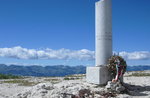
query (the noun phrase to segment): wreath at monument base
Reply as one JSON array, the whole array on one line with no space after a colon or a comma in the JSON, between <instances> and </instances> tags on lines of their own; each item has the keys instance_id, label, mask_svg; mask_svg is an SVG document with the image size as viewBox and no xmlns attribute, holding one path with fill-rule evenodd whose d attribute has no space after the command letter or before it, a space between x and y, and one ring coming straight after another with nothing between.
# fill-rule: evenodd
<instances>
[{"instance_id":1,"label":"wreath at monument base","mask_svg":"<svg viewBox=\"0 0 150 98\"><path fill-rule=\"evenodd\" d=\"M111 75L114 79L117 73L116 60L119 60L119 64L122 68L122 76L126 71L126 69L127 65L125 60L120 56L113 56L109 59L108 64L108 69L111 74Z\"/></svg>"}]
</instances>

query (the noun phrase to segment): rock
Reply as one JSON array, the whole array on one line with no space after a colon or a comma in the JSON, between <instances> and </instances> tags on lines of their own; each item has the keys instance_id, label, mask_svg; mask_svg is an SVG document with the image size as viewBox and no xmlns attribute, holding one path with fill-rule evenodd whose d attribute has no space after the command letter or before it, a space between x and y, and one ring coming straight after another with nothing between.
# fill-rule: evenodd
<instances>
[{"instance_id":1,"label":"rock","mask_svg":"<svg viewBox=\"0 0 150 98\"><path fill-rule=\"evenodd\" d=\"M50 83L41 83L37 85L37 88L40 89L50 90L54 89L52 84Z\"/></svg>"},{"instance_id":2,"label":"rock","mask_svg":"<svg viewBox=\"0 0 150 98\"><path fill-rule=\"evenodd\" d=\"M125 90L125 87L120 84L122 83L118 82L114 82L108 81L108 82L105 88L106 88L107 91L113 91L114 93L114 91L118 93L119 93Z\"/></svg>"},{"instance_id":3,"label":"rock","mask_svg":"<svg viewBox=\"0 0 150 98\"><path fill-rule=\"evenodd\" d=\"M16 97L23 98L39 98L37 97L43 98L43 96L45 96L48 92L48 91L53 89L53 85L50 83L41 83L39 84L38 84L23 91L21 92L23 93L18 94L18 96Z\"/></svg>"},{"instance_id":4,"label":"rock","mask_svg":"<svg viewBox=\"0 0 150 98\"><path fill-rule=\"evenodd\" d=\"M116 87L116 92L119 93L125 90L125 87L123 86L118 86L120 87Z\"/></svg>"},{"instance_id":5,"label":"rock","mask_svg":"<svg viewBox=\"0 0 150 98\"><path fill-rule=\"evenodd\" d=\"M111 89L111 81L108 81L108 82L105 88L107 89Z\"/></svg>"},{"instance_id":6,"label":"rock","mask_svg":"<svg viewBox=\"0 0 150 98\"><path fill-rule=\"evenodd\" d=\"M48 91L41 91L41 93L48 93Z\"/></svg>"}]
</instances>

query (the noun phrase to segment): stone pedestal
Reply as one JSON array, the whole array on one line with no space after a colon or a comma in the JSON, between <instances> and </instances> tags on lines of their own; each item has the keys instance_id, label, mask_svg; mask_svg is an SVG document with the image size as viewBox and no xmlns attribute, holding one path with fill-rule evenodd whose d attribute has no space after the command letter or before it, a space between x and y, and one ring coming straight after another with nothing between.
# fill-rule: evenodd
<instances>
[{"instance_id":1,"label":"stone pedestal","mask_svg":"<svg viewBox=\"0 0 150 98\"><path fill-rule=\"evenodd\" d=\"M86 81L89 83L98 84L99 85L103 85L107 84L107 81L110 80L110 76L108 70L106 66L102 66L98 67L97 66L95 67L87 67L86 72Z\"/></svg>"}]
</instances>

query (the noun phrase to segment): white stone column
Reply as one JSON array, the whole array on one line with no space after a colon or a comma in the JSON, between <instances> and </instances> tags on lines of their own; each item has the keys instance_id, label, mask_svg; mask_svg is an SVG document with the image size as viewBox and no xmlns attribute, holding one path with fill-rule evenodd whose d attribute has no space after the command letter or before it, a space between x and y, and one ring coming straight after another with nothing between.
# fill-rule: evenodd
<instances>
[{"instance_id":1,"label":"white stone column","mask_svg":"<svg viewBox=\"0 0 150 98\"><path fill-rule=\"evenodd\" d=\"M97 2L96 1L95 8L95 33L96 31L95 38L96 43L95 47L96 55L95 53L96 61L96 66L102 65L106 65L108 61L108 60L112 55L112 7L111 0L101 0Z\"/></svg>"},{"instance_id":2,"label":"white stone column","mask_svg":"<svg viewBox=\"0 0 150 98\"><path fill-rule=\"evenodd\" d=\"M112 10L112 5L111 0L101 0L97 2L96 1L95 8L95 29L96 35L95 33L95 38L96 44L95 42L96 60L95 59L96 66L94 67L87 67L86 72L86 80L89 84L90 83L101 85L106 84L110 77L107 67L106 67L108 60L112 55Z\"/></svg>"}]
</instances>

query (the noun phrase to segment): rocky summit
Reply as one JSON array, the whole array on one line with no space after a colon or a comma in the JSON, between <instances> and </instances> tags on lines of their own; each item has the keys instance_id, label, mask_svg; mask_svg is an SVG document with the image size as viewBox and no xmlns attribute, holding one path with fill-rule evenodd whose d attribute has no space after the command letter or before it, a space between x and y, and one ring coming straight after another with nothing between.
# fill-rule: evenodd
<instances>
[{"instance_id":1,"label":"rocky summit","mask_svg":"<svg viewBox=\"0 0 150 98\"><path fill-rule=\"evenodd\" d=\"M84 74L72 75L64 77L25 77L21 79L1 79L0 82L0 98L106 98L110 97L121 98L150 98L150 83L149 85L150 77L150 71L140 71L136 72L129 72L124 75L124 79L123 88L122 85L113 84L110 82L108 82L107 86L101 85L96 85L87 83L85 79L85 75ZM116 90L116 91L111 91L107 89L112 88ZM117 88L120 87L120 89ZM118 92L115 92L117 91L118 89Z\"/></svg>"}]
</instances>

